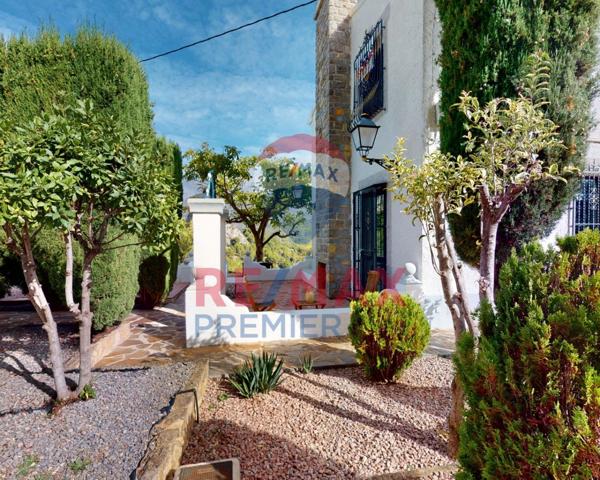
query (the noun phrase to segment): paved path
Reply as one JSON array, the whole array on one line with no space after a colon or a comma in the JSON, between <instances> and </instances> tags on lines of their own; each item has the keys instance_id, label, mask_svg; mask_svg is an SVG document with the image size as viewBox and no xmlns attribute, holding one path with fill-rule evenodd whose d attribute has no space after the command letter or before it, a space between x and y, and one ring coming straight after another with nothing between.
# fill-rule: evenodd
<instances>
[{"instance_id":1,"label":"paved path","mask_svg":"<svg viewBox=\"0 0 600 480\"><path fill-rule=\"evenodd\" d=\"M137 310L117 328L131 328L131 333L125 340L117 344L95 364L95 368L126 368L193 360L210 360L210 375L214 377L229 373L237 366L249 358L251 353L273 352L283 357L287 366L293 367L300 365L303 358L309 356L313 359L315 367L356 365L354 350L347 337L336 337L290 341L269 342L239 345L227 345L192 348L185 348L185 316L183 312L183 297L175 303L149 311ZM454 340L453 332L449 330L433 330L427 352L447 357L453 352ZM0 312L0 328L17 328L22 325L28 325L41 323L34 312ZM56 315L59 322L69 322L74 320L68 312L61 312Z\"/></svg>"},{"instance_id":2,"label":"paved path","mask_svg":"<svg viewBox=\"0 0 600 480\"><path fill-rule=\"evenodd\" d=\"M237 366L249 358L251 353L274 352L283 357L287 366L293 367L300 365L304 357L311 356L316 367L354 365L356 362L353 348L347 337L336 337L290 341L267 342L241 345L226 345L191 348L185 348L185 321L184 312L178 311L179 305L170 306L145 312L138 311L134 312L142 317L133 321L131 325L132 332L129 338L117 346L96 364L96 368L119 368L177 361L209 359L210 363L210 375L214 377L229 373ZM433 330L428 353L446 356L452 354L454 339L453 332L448 330Z\"/></svg>"}]
</instances>

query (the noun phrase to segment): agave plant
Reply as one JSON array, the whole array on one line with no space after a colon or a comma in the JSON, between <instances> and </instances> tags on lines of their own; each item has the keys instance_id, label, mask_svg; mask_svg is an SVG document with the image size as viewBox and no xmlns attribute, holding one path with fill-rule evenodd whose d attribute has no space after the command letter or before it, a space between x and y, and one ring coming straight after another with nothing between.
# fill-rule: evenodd
<instances>
[{"instance_id":1,"label":"agave plant","mask_svg":"<svg viewBox=\"0 0 600 480\"><path fill-rule=\"evenodd\" d=\"M311 355L307 355L307 356L302 357L300 366L299 371L304 374L307 374L312 372L314 367L314 362Z\"/></svg>"},{"instance_id":2,"label":"agave plant","mask_svg":"<svg viewBox=\"0 0 600 480\"><path fill-rule=\"evenodd\" d=\"M276 354L264 352L259 356L251 354L251 358L233 372L228 379L229 382L239 395L245 398L250 398L259 393L266 393L274 389L281 383L283 370L283 362Z\"/></svg>"}]
</instances>

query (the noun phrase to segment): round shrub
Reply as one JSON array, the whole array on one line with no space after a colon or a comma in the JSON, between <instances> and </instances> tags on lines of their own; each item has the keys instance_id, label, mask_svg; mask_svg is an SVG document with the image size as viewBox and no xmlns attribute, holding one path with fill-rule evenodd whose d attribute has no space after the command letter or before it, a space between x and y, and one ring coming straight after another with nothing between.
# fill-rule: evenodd
<instances>
[{"instance_id":1,"label":"round shrub","mask_svg":"<svg viewBox=\"0 0 600 480\"><path fill-rule=\"evenodd\" d=\"M496 312L488 305L482 305L480 317L481 336L478 344L468 335L461 340L455 361L459 378L464 387L468 405L461 428L459 454L460 470L456 479L571 479L590 480L600 478L600 321L600 232L584 232L576 237L560 241L561 252L546 252L537 244L527 245L518 255L514 253L501 269L499 288L496 298Z\"/></svg>"},{"instance_id":2,"label":"round shrub","mask_svg":"<svg viewBox=\"0 0 600 480\"><path fill-rule=\"evenodd\" d=\"M420 356L428 344L430 333L430 327L423 311L419 304L409 296L402 296L394 291L385 290L381 292L368 292L361 296L358 300L351 302L351 316L349 328L349 336L356 351L358 360L369 378L376 381L392 382L412 363L414 359Z\"/></svg>"}]
</instances>

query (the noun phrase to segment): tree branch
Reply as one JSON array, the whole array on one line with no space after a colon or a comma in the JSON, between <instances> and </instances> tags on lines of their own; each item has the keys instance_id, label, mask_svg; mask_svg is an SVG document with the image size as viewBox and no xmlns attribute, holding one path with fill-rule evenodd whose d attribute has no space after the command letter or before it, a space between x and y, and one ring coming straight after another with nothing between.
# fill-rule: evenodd
<instances>
[{"instance_id":1,"label":"tree branch","mask_svg":"<svg viewBox=\"0 0 600 480\"><path fill-rule=\"evenodd\" d=\"M65 294L66 304L70 311L77 317L80 315L79 305L74 301L73 288L73 242L71 233L67 233L64 237L65 242L66 256L65 281Z\"/></svg>"}]
</instances>

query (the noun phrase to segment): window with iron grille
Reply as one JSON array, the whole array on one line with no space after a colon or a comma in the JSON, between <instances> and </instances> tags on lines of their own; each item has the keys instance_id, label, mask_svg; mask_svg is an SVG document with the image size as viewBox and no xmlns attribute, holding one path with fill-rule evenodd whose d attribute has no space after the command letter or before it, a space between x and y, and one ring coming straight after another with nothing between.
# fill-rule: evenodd
<instances>
[{"instance_id":1,"label":"window with iron grille","mask_svg":"<svg viewBox=\"0 0 600 480\"><path fill-rule=\"evenodd\" d=\"M582 178L581 183L581 187L573 202L572 209L572 227L573 233L577 233L587 228L600 229L600 174L585 174Z\"/></svg>"},{"instance_id":2,"label":"window with iron grille","mask_svg":"<svg viewBox=\"0 0 600 480\"><path fill-rule=\"evenodd\" d=\"M354 61L354 114L357 118L364 114L370 118L379 112L384 109L384 64L383 21L379 20L377 23L370 31L366 32L364 41Z\"/></svg>"}]
</instances>

